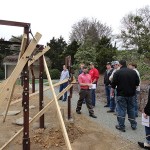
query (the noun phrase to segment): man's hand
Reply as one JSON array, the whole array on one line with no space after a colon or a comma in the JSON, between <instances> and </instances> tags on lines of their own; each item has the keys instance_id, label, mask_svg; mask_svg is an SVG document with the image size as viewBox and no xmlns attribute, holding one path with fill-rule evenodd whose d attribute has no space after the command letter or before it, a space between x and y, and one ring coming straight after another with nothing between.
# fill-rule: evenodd
<instances>
[{"instance_id":1,"label":"man's hand","mask_svg":"<svg viewBox=\"0 0 150 150\"><path fill-rule=\"evenodd\" d=\"M92 84L86 84L91 88L92 86Z\"/></svg>"},{"instance_id":2,"label":"man's hand","mask_svg":"<svg viewBox=\"0 0 150 150\"><path fill-rule=\"evenodd\" d=\"M115 89L111 88L110 96L113 97L114 97L114 90Z\"/></svg>"},{"instance_id":3,"label":"man's hand","mask_svg":"<svg viewBox=\"0 0 150 150\"><path fill-rule=\"evenodd\" d=\"M146 120L148 117L148 115L144 113L143 115Z\"/></svg>"}]
</instances>

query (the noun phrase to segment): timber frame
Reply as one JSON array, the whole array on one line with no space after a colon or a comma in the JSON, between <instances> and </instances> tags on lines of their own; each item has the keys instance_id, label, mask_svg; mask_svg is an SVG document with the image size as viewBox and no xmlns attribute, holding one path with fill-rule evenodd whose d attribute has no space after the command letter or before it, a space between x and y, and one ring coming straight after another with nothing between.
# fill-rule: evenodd
<instances>
[{"instance_id":1,"label":"timber frame","mask_svg":"<svg viewBox=\"0 0 150 150\"><path fill-rule=\"evenodd\" d=\"M57 95L56 94L54 90L54 86L58 86L63 83L68 82L68 80L56 83L55 85L52 85L52 81L49 73L46 61L44 55L50 48L48 47L44 48L44 46L40 46L40 48L38 48L42 51L35 55L33 59L32 55L42 35L41 34L37 32L29 44L29 38L30 28L31 24L29 23L10 21L4 20L0 20L0 25L7 25L12 26L23 27L24 28L24 32L19 55L18 62L15 68L10 77L5 80L1 85L0 94L0 105L1 107L3 101L7 100L8 101L4 118L3 122L4 121L5 121L9 107L14 104L19 102L22 101L23 111L23 122L24 120L23 128L18 131L15 135L0 148L0 150L4 149L23 131L23 140L22 138L23 144L23 150L30 150L30 142L29 131L29 127L32 123L40 118L40 128L44 128L44 114L48 109L50 105L53 102L55 102L58 116L67 148L68 150L72 150L71 146L65 126L60 110L60 108L57 101L64 93L70 89L72 89L74 83L75 84L76 82L72 75L70 84L61 92ZM33 93L29 95L29 66L31 66L31 71L32 69L32 65L35 60L39 59L40 72L39 73L39 91L35 92L35 89L33 85L32 87L32 91ZM34 116L32 120L29 121L29 98L35 95L39 93L39 112ZM19 99L13 102L11 102L12 97L14 90L16 81L21 72L22 72L22 79L23 90L22 99ZM44 107L43 95L43 91L47 90L51 90L54 98ZM49 87L43 89L43 74L45 68L46 74L48 79ZM68 57L66 66L71 67L71 57ZM72 95L72 90L70 90L70 96L68 96L68 100L71 99ZM72 118L71 117L71 112L68 112L68 119ZM34 74L32 71L33 75L33 79L32 82L34 85ZM70 107L72 107L68 104L68 110L71 111Z\"/></svg>"}]
</instances>

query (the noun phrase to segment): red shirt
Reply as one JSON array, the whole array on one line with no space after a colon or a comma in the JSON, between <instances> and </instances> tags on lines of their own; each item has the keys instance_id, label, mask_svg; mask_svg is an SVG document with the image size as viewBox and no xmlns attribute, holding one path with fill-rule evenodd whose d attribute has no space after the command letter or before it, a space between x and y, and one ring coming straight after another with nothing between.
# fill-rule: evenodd
<instances>
[{"instance_id":1,"label":"red shirt","mask_svg":"<svg viewBox=\"0 0 150 150\"><path fill-rule=\"evenodd\" d=\"M78 77L78 81L81 85L81 83L86 83L91 84L92 83L91 76L88 74L81 73ZM80 86L81 89L89 89L89 86Z\"/></svg>"},{"instance_id":2,"label":"red shirt","mask_svg":"<svg viewBox=\"0 0 150 150\"><path fill-rule=\"evenodd\" d=\"M92 82L96 79L97 82L99 78L99 71L95 68L94 68L90 70L89 73L91 76Z\"/></svg>"}]
</instances>

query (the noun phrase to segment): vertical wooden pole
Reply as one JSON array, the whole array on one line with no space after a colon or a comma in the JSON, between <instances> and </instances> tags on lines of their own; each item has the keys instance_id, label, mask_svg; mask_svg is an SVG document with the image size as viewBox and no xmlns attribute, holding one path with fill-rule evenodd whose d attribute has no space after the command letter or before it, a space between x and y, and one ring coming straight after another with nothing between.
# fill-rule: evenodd
<instances>
[{"instance_id":1,"label":"vertical wooden pole","mask_svg":"<svg viewBox=\"0 0 150 150\"><path fill-rule=\"evenodd\" d=\"M44 104L43 91L43 78L44 68L43 57L42 55L39 59L39 111L40 111L44 108ZM40 118L39 122L40 124L39 123L40 128L44 128L45 127L44 124L44 113ZM41 47L42 49L40 50L43 50L43 47Z\"/></svg>"},{"instance_id":2,"label":"vertical wooden pole","mask_svg":"<svg viewBox=\"0 0 150 150\"><path fill-rule=\"evenodd\" d=\"M23 85L24 83L23 90L23 104L22 102L23 106L23 119L24 117L23 122L24 120L23 128L24 126L23 131L23 150L30 150L30 145L29 130L29 77L28 64L27 62L23 70ZM28 47L29 41L29 26L28 26L24 28L24 33L27 34L27 41L26 48Z\"/></svg>"},{"instance_id":3,"label":"vertical wooden pole","mask_svg":"<svg viewBox=\"0 0 150 150\"><path fill-rule=\"evenodd\" d=\"M47 75L48 81L52 91L52 95L53 94L56 106L58 116L62 130L66 145L68 150L72 150L70 142L68 136L65 126L61 113L57 98L54 88L52 82L49 72L45 58L46 57L43 57L45 70Z\"/></svg>"},{"instance_id":4,"label":"vertical wooden pole","mask_svg":"<svg viewBox=\"0 0 150 150\"><path fill-rule=\"evenodd\" d=\"M68 97L68 120L72 118L71 113L71 101L73 89L73 87L70 88L70 93ZM66 63L67 65L68 71L69 69L70 79L71 79L70 82L74 81L73 80L73 76L71 70L71 56L66 57L67 59Z\"/></svg>"}]
</instances>

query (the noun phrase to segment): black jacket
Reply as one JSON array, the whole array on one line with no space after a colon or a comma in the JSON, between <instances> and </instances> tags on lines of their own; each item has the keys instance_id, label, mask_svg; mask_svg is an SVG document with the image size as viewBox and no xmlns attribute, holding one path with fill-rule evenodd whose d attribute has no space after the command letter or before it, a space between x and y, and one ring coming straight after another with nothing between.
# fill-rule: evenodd
<instances>
[{"instance_id":1,"label":"black jacket","mask_svg":"<svg viewBox=\"0 0 150 150\"><path fill-rule=\"evenodd\" d=\"M111 85L114 90L117 86L117 96L121 96L128 97L133 96L135 95L136 87L137 86L138 86L140 81L138 76L137 73L133 70L126 67L121 67L120 70L116 71L113 77L113 80Z\"/></svg>"},{"instance_id":2,"label":"black jacket","mask_svg":"<svg viewBox=\"0 0 150 150\"><path fill-rule=\"evenodd\" d=\"M146 113L149 117L150 115L150 89L149 87L148 97L148 101L145 108L144 109L145 115Z\"/></svg>"},{"instance_id":3,"label":"black jacket","mask_svg":"<svg viewBox=\"0 0 150 150\"><path fill-rule=\"evenodd\" d=\"M104 78L104 84L108 86L109 85L111 85L111 80L110 82L109 78L111 75L113 71L113 69L111 69L107 75L107 70L105 71Z\"/></svg>"}]
</instances>

